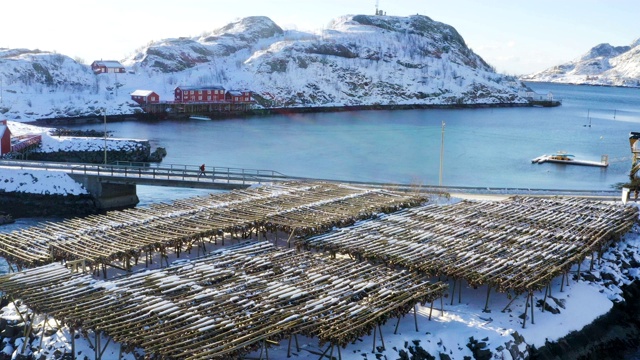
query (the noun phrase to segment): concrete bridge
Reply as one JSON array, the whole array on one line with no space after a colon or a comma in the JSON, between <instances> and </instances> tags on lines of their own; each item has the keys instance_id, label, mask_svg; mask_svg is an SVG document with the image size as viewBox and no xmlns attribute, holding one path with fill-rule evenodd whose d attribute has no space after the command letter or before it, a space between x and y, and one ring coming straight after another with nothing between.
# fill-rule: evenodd
<instances>
[{"instance_id":1,"label":"concrete bridge","mask_svg":"<svg viewBox=\"0 0 640 360\"><path fill-rule=\"evenodd\" d=\"M197 165L191 165L135 163L97 164L45 162L8 160L0 160L0 167L28 170L40 170L64 172L83 185L96 200L100 209L105 210L134 206L139 201L136 192L136 185L145 185L194 188L226 190L247 188L252 185L277 181L291 180L300 178L289 177L276 171L222 167L208 167L203 174Z\"/></svg>"}]
</instances>

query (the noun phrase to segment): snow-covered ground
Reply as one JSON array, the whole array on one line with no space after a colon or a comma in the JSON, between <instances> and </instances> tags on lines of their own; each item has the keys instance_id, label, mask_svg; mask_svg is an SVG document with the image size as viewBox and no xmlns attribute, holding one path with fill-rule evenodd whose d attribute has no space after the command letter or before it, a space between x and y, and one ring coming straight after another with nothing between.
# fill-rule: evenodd
<instances>
[{"instance_id":1,"label":"snow-covered ground","mask_svg":"<svg viewBox=\"0 0 640 360\"><path fill-rule=\"evenodd\" d=\"M0 191L40 194L69 194L73 195L88 194L82 184L78 183L65 173L59 173L43 170L27 170L3 168L0 164ZM43 152L74 151L103 151L105 147L105 138L54 136L50 134L52 129L25 124L20 122L8 121L7 125L14 137L25 135L41 135L42 141L39 151ZM106 143L108 151L115 151L138 148L141 140L133 139L107 138Z\"/></svg>"}]
</instances>

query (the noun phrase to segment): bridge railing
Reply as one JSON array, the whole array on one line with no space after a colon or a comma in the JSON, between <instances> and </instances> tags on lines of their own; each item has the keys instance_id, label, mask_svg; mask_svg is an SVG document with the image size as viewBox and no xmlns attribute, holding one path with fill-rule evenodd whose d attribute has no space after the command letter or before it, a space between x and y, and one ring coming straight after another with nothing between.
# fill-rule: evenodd
<instances>
[{"instance_id":1,"label":"bridge railing","mask_svg":"<svg viewBox=\"0 0 640 360\"><path fill-rule=\"evenodd\" d=\"M6 165L23 169L50 170L90 176L105 176L113 178L120 178L144 180L191 181L199 182L204 181L250 184L290 179L285 175L277 171L260 169L250 169L223 167L208 167L203 174L197 165L168 164L144 163L119 162L112 164L64 163L21 161L12 161L0 160L0 165Z\"/></svg>"}]
</instances>

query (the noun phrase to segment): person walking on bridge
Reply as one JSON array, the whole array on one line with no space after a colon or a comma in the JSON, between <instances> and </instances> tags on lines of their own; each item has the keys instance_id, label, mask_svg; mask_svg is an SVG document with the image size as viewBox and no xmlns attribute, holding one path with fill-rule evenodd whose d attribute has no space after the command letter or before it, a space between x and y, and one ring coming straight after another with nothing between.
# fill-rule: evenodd
<instances>
[{"instance_id":1,"label":"person walking on bridge","mask_svg":"<svg viewBox=\"0 0 640 360\"><path fill-rule=\"evenodd\" d=\"M205 173L205 164L201 164L199 168L198 178L198 180L201 175L203 175L204 177Z\"/></svg>"}]
</instances>

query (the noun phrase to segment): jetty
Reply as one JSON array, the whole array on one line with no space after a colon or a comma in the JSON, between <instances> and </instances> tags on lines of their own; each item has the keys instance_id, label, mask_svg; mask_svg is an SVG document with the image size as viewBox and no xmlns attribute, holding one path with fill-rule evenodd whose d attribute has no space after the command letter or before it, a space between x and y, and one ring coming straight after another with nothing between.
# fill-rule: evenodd
<instances>
[{"instance_id":1,"label":"jetty","mask_svg":"<svg viewBox=\"0 0 640 360\"><path fill-rule=\"evenodd\" d=\"M608 155L603 155L600 162L587 160L583 160L575 159L574 155L563 153L557 153L550 155L543 155L532 159L532 163L542 164L546 162L561 164L587 166L604 167L608 166Z\"/></svg>"}]
</instances>

